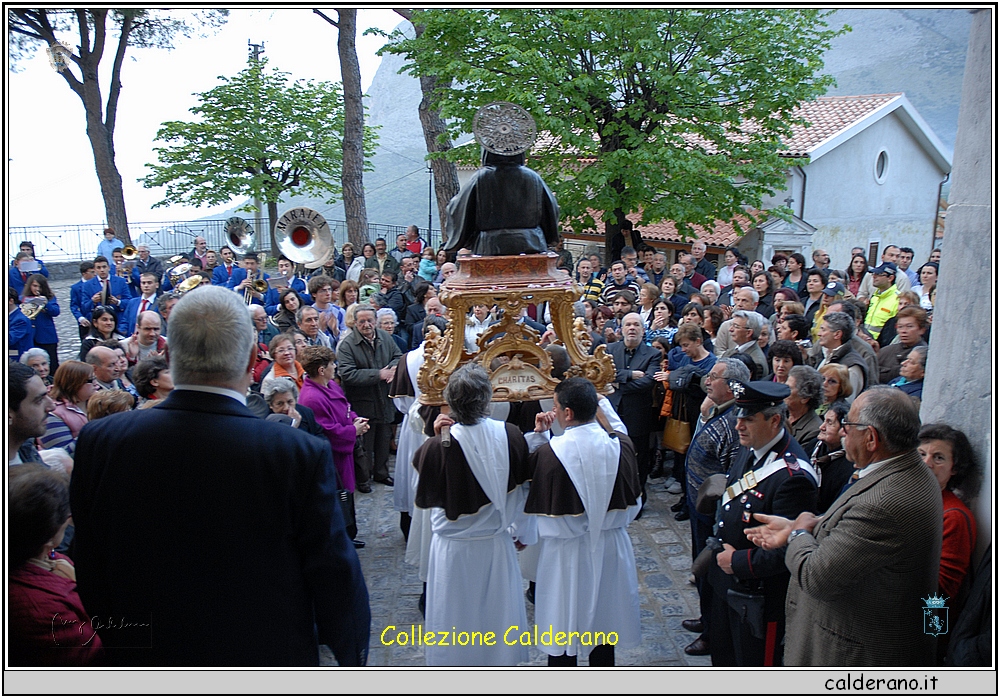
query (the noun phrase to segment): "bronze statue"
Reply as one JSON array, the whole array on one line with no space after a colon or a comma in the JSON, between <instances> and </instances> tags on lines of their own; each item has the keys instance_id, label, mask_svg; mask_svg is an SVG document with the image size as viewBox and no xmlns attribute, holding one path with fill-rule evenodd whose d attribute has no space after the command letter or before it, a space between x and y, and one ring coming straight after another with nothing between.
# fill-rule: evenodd
<instances>
[{"instance_id":1,"label":"bronze statue","mask_svg":"<svg viewBox=\"0 0 1000 698\"><path fill-rule=\"evenodd\" d=\"M524 153L535 140L534 120L521 108L509 103L494 103L484 107L477 113L474 128L476 139L483 148L482 166L448 204L447 211L445 251L467 248L477 255L489 256L545 253L550 245L555 245L558 238L559 208L552 193L539 175L524 165Z\"/></svg>"}]
</instances>

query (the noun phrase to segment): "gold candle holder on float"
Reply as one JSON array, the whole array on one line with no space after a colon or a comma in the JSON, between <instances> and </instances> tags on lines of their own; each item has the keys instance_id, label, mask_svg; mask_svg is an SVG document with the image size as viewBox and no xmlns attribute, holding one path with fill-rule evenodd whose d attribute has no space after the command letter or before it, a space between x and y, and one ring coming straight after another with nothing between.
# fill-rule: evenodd
<instances>
[{"instance_id":1,"label":"gold candle holder on float","mask_svg":"<svg viewBox=\"0 0 1000 698\"><path fill-rule=\"evenodd\" d=\"M614 362L601 345L590 356L591 338L581 317L574 320L573 305L582 295L582 290L565 270L555 267L559 256L551 253L508 256L459 256L458 272L441 285L439 299L446 308L447 330L442 334L434 327L429 331L424 352L424 361L417 374L417 382L421 390L420 403L428 405L444 405L443 392L449 377L456 369L470 361L478 361L490 376L494 402L530 401L551 398L559 381L552 377L552 359L539 344L541 337L533 328L518 322L525 307L548 302L557 344L566 348L571 364L564 377L581 376L591 381L600 394L612 393L615 374ZM465 328L469 312L478 303L502 310L500 321L490 327L477 339L478 352L470 353L464 347Z\"/></svg>"}]
</instances>

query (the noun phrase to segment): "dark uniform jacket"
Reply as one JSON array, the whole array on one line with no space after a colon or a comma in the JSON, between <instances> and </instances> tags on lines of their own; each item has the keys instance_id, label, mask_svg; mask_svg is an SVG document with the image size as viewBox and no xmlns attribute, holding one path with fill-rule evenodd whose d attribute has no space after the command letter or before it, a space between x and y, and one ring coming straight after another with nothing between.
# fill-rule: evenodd
<instances>
[{"instance_id":1,"label":"dark uniform jacket","mask_svg":"<svg viewBox=\"0 0 1000 698\"><path fill-rule=\"evenodd\" d=\"M749 593L763 593L765 597L765 618L770 621L783 617L785 593L788 585L789 574L784 562L784 549L764 550L753 545L746 537L745 530L762 524L752 517L754 513L775 514L794 520L803 511L816 509L817 487L812 477L797 466L790 465L767 478L756 487L744 492L721 507L717 523L717 537L737 549L732 558L733 575L729 581L734 588ZM750 469L758 469L753 450L741 445L727 479L727 486L735 485ZM781 459L787 453L808 463L810 459L785 429L784 434L768 452L776 452ZM715 566L711 583L716 587L719 576L730 578ZM725 588L715 590L725 597Z\"/></svg>"}]
</instances>

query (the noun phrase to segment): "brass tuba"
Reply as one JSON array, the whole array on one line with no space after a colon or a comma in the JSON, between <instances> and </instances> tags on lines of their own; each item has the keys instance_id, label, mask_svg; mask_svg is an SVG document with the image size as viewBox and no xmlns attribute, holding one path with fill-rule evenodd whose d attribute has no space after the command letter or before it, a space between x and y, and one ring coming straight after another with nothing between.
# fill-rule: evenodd
<instances>
[{"instance_id":1,"label":"brass tuba","mask_svg":"<svg viewBox=\"0 0 1000 698\"><path fill-rule=\"evenodd\" d=\"M27 299L19 305L19 309L29 320L33 320L41 311L45 306L47 302L47 299L40 297L35 297L33 298Z\"/></svg>"},{"instance_id":2,"label":"brass tuba","mask_svg":"<svg viewBox=\"0 0 1000 698\"><path fill-rule=\"evenodd\" d=\"M231 247L236 254L242 255L251 252L256 251L256 235L251 225L246 220L235 216L228 219L225 224L225 232Z\"/></svg>"},{"instance_id":3,"label":"brass tuba","mask_svg":"<svg viewBox=\"0 0 1000 698\"><path fill-rule=\"evenodd\" d=\"M132 261L138 258L138 251L136 247L131 245L126 245L128 246L123 247L121 251L124 259L130 261Z\"/></svg>"},{"instance_id":4,"label":"brass tuba","mask_svg":"<svg viewBox=\"0 0 1000 698\"><path fill-rule=\"evenodd\" d=\"M322 215L310 208L301 207L285 212L275 225L275 238L279 251L292 262L302 264L311 269L317 268L327 261L332 254L334 249L332 235L328 224Z\"/></svg>"},{"instance_id":5,"label":"brass tuba","mask_svg":"<svg viewBox=\"0 0 1000 698\"><path fill-rule=\"evenodd\" d=\"M182 295L202 285L204 278L199 274L186 278L176 286L175 290Z\"/></svg>"}]
</instances>

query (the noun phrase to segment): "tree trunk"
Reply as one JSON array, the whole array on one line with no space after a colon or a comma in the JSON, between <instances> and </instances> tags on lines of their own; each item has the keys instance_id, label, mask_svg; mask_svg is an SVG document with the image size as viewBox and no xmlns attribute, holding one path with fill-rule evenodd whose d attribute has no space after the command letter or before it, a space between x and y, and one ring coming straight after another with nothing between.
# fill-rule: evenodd
<instances>
[{"instance_id":1,"label":"tree trunk","mask_svg":"<svg viewBox=\"0 0 1000 698\"><path fill-rule=\"evenodd\" d=\"M615 261L612 257L612 241L616 235L621 234L622 223L625 219L626 214L621 208L617 208L613 213L618 222L612 223L605 212L605 238L604 242L605 248L604 252L605 268L610 268L611 263Z\"/></svg>"},{"instance_id":2,"label":"tree trunk","mask_svg":"<svg viewBox=\"0 0 1000 698\"><path fill-rule=\"evenodd\" d=\"M342 189L348 238L358 250L368 239L368 225L363 181L364 159L364 114L360 73L355 43L357 9L338 9L338 50L341 67L344 98L344 124L342 179Z\"/></svg>"},{"instance_id":3,"label":"tree trunk","mask_svg":"<svg viewBox=\"0 0 1000 698\"><path fill-rule=\"evenodd\" d=\"M444 153L453 147L447 136L446 124L437 110L430 108L431 100L437 81L435 77L421 77L420 81L423 97L418 108L418 112L428 153ZM446 209L449 202L459 191L457 169L454 163L443 158L432 158L430 164L434 178L435 194L438 207L441 230L445 232L446 222Z\"/></svg>"},{"instance_id":4,"label":"tree trunk","mask_svg":"<svg viewBox=\"0 0 1000 698\"><path fill-rule=\"evenodd\" d=\"M128 227L121 176L116 166L113 149L110 144L111 137L98 115L96 119L91 118L92 112L85 99L87 114L87 133L93 152L96 171L99 181L106 210L107 224L115 230L117 237L128 245L132 244Z\"/></svg>"},{"instance_id":5,"label":"tree trunk","mask_svg":"<svg viewBox=\"0 0 1000 698\"><path fill-rule=\"evenodd\" d=\"M453 148L451 140L447 135L447 127L438 110L432 108L434 92L438 84L438 79L434 76L424 76L419 78L422 96L418 111L428 154L443 153ZM441 229L444 234L446 226L446 209L449 202L460 191L456 165L443 158L433 158L430 163L434 178L435 196L438 207ZM412 22L412 9L396 9L397 14ZM413 24L417 38L426 30L424 25ZM449 81L441 84L446 87L451 85Z\"/></svg>"}]
</instances>

